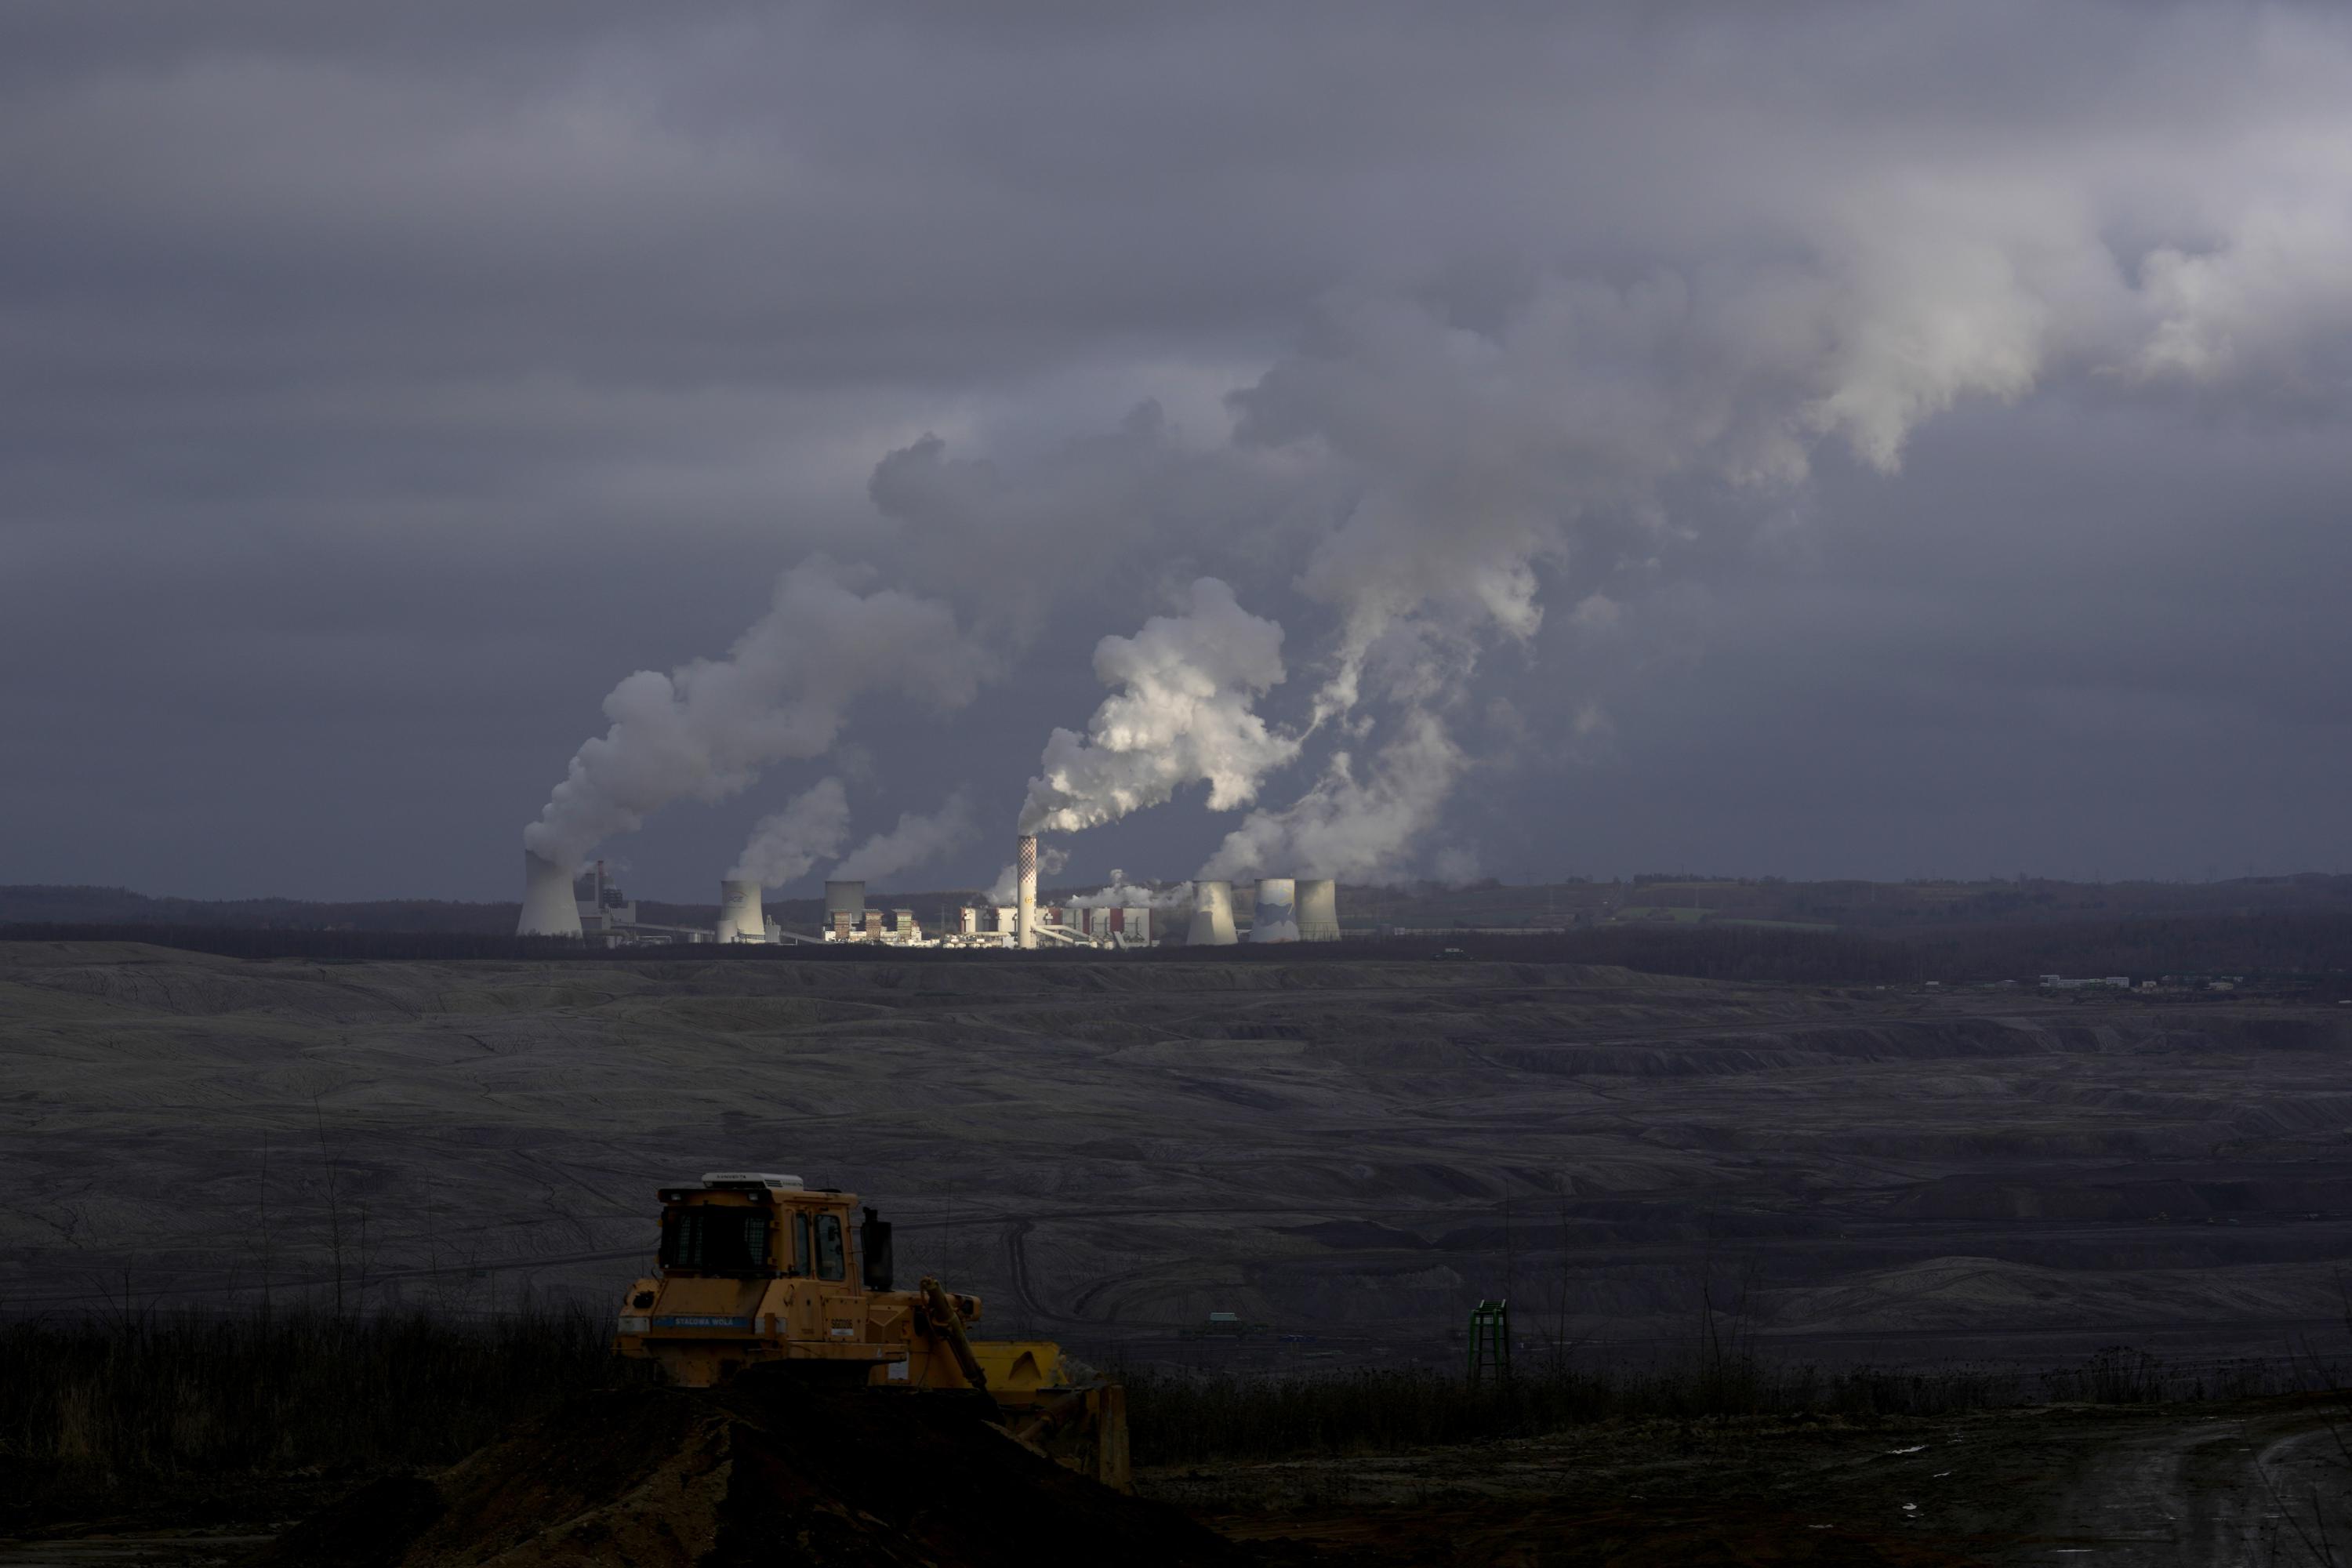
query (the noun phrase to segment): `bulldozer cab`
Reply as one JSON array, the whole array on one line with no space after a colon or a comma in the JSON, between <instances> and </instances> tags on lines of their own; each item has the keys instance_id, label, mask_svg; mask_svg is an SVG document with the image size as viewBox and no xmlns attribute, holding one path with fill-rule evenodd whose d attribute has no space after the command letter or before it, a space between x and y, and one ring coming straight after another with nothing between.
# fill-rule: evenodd
<instances>
[{"instance_id":1,"label":"bulldozer cab","mask_svg":"<svg viewBox=\"0 0 2352 1568\"><path fill-rule=\"evenodd\" d=\"M856 1224L856 1197L833 1189L811 1190L795 1175L719 1171L706 1174L698 1186L664 1188L656 1276L636 1281L619 1317L621 1353L649 1355L678 1384L704 1387L757 1361L794 1360L828 1363L807 1371L845 1380L907 1377L904 1337L875 1332L888 1324L891 1279L890 1226L870 1209Z\"/></svg>"},{"instance_id":2,"label":"bulldozer cab","mask_svg":"<svg viewBox=\"0 0 2352 1568\"><path fill-rule=\"evenodd\" d=\"M810 1190L796 1175L714 1171L695 1185L660 1189L661 1222L654 1274L633 1283L618 1314L614 1348L621 1355L653 1360L673 1384L707 1388L758 1364L787 1376L834 1384L987 1394L1013 1435L1048 1456L1118 1488L1128 1484L1123 1389L1067 1365L1051 1341L976 1341L966 1331L982 1314L978 1298L949 1292L929 1278L912 1291L893 1289L891 1226L852 1194L831 1189Z\"/></svg>"},{"instance_id":3,"label":"bulldozer cab","mask_svg":"<svg viewBox=\"0 0 2352 1568\"><path fill-rule=\"evenodd\" d=\"M661 1238L657 1259L664 1278L792 1279L814 1280L856 1289L887 1291L891 1286L890 1226L872 1209L865 1209L862 1224L851 1225L855 1198L831 1190L812 1193L793 1175L718 1173L706 1176L700 1187L664 1189Z\"/></svg>"}]
</instances>

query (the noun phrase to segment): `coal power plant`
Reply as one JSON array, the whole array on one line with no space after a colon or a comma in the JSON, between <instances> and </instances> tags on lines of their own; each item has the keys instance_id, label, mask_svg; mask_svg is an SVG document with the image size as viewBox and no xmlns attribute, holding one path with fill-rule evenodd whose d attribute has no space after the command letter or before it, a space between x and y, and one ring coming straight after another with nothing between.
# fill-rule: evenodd
<instances>
[{"instance_id":1,"label":"coal power plant","mask_svg":"<svg viewBox=\"0 0 2352 1568\"><path fill-rule=\"evenodd\" d=\"M1254 883L1212 879L1159 885L1147 903L1131 901L1138 889L1127 885L1055 903L1040 896L1038 838L1024 834L1015 842L1013 903L999 905L976 894L947 910L939 927L926 929L910 908L869 905L866 880L837 878L824 882L821 915L814 929L795 931L765 911L762 884L741 876L721 879L716 921L707 928L646 921L602 860L577 873L532 850L524 851L524 889L518 935L574 939L612 947L703 943L720 945L828 943L1013 951L1067 948L1116 952L1160 946L1214 947L1340 941L1337 882L1328 879L1263 878Z\"/></svg>"}]
</instances>

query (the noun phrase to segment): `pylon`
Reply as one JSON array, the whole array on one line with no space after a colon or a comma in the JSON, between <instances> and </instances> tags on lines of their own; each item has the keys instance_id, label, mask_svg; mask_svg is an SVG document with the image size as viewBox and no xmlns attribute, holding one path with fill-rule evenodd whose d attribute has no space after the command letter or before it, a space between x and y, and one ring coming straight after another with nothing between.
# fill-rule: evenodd
<instances>
[{"instance_id":1,"label":"pylon","mask_svg":"<svg viewBox=\"0 0 2352 1568\"><path fill-rule=\"evenodd\" d=\"M1507 1300L1482 1300L1471 1310L1467 1369L1467 1384L1473 1390L1487 1380L1498 1390L1511 1382L1510 1339Z\"/></svg>"}]
</instances>

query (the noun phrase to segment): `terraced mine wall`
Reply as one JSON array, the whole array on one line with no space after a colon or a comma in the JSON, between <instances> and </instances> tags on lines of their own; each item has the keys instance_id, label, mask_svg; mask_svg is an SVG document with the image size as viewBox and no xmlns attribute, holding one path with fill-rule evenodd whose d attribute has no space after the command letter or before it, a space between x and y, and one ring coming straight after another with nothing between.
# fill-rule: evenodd
<instances>
[{"instance_id":1,"label":"terraced mine wall","mask_svg":"<svg viewBox=\"0 0 2352 1568\"><path fill-rule=\"evenodd\" d=\"M1252 1371L1455 1363L1469 1302L1508 1293L1524 1356L1655 1360L1728 1326L1789 1359L2064 1366L2120 1343L2183 1363L2279 1354L2343 1328L2339 1279L2352 1270L2352 1015L2285 1002L2078 1003L2030 995L1754 986L1534 962L1216 963L254 962L136 944L0 942L0 1279L12 1312L299 1302L483 1315L528 1300L607 1303L651 1252L655 1187L716 1167L782 1168L860 1193L897 1220L901 1266L981 1293L990 1328L1039 1332L1139 1365Z\"/></svg>"}]
</instances>

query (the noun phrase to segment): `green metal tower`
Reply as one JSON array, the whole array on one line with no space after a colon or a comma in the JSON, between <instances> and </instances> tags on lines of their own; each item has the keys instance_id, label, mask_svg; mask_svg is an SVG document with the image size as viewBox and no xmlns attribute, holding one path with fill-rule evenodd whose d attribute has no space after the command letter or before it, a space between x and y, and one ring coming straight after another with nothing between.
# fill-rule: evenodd
<instances>
[{"instance_id":1,"label":"green metal tower","mask_svg":"<svg viewBox=\"0 0 2352 1568\"><path fill-rule=\"evenodd\" d=\"M1511 1352L1507 1300L1480 1300L1470 1314L1467 1361L1467 1383L1474 1390L1485 1380L1499 1390L1511 1382Z\"/></svg>"}]
</instances>

